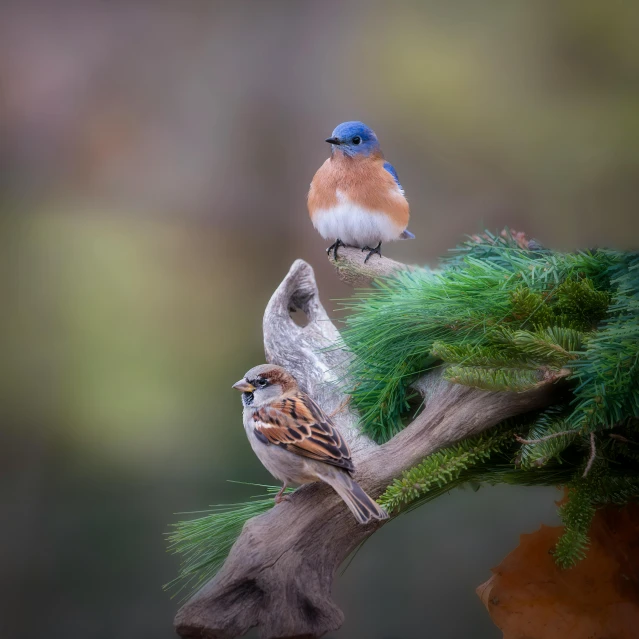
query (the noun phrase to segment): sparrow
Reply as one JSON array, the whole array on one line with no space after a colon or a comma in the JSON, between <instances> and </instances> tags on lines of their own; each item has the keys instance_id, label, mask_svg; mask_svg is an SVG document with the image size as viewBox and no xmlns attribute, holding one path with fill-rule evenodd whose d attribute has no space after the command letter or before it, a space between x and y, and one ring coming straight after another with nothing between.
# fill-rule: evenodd
<instances>
[{"instance_id":1,"label":"sparrow","mask_svg":"<svg viewBox=\"0 0 639 639\"><path fill-rule=\"evenodd\" d=\"M369 252L365 262L374 254L381 256L381 243L401 239L411 239L415 237L407 228L409 220L409 206L395 168L385 160L377 137L373 130L359 120L341 123L326 140L331 146L331 155L314 175L308 195L308 208L312 224L324 238L335 242L327 249L328 255L332 251L336 260L339 246L353 246Z\"/></svg>"},{"instance_id":2,"label":"sparrow","mask_svg":"<svg viewBox=\"0 0 639 639\"><path fill-rule=\"evenodd\" d=\"M274 501L279 504L284 498L283 493L289 484L304 484L321 481L330 485L344 501L359 523L365 524L375 519L381 520L388 518L388 514L372 499L364 491L352 477L354 470L350 449L332 421L312 399L300 389L294 377L281 367L273 365L260 365L249 370L241 380L234 384L233 388L242 392L243 422L251 447L266 469L283 484Z\"/></svg>"}]
</instances>

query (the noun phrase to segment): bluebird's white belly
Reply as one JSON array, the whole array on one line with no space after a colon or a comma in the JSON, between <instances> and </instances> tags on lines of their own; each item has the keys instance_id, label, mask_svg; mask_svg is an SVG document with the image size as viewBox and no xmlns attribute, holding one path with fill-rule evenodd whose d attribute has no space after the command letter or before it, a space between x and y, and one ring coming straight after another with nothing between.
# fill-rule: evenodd
<instances>
[{"instance_id":1,"label":"bluebird's white belly","mask_svg":"<svg viewBox=\"0 0 639 639\"><path fill-rule=\"evenodd\" d=\"M352 202L342 194L338 192L338 203L331 208L316 210L313 214L312 221L314 226L323 237L328 240L335 240L339 238L343 243L351 246L362 247L366 246L373 248L380 242L386 242L398 239L404 229L397 225L390 216L383 212L370 210Z\"/></svg>"}]
</instances>

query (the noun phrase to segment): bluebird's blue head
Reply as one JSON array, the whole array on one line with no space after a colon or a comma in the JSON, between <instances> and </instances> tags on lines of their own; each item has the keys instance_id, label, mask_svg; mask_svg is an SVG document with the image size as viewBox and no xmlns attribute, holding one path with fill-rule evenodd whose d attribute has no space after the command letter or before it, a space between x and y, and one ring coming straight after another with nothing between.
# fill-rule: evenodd
<instances>
[{"instance_id":1,"label":"bluebird's blue head","mask_svg":"<svg viewBox=\"0 0 639 639\"><path fill-rule=\"evenodd\" d=\"M373 130L363 123L358 121L348 121L337 126L330 137L325 141L332 145L332 151L338 149L349 156L378 154L381 155L381 148L376 135Z\"/></svg>"}]
</instances>

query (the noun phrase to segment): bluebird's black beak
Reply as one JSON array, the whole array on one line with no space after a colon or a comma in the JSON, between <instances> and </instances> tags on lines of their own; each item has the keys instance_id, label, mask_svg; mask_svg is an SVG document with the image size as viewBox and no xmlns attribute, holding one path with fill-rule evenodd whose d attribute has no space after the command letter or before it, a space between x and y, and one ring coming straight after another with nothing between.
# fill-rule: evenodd
<instances>
[{"instance_id":1,"label":"bluebird's black beak","mask_svg":"<svg viewBox=\"0 0 639 639\"><path fill-rule=\"evenodd\" d=\"M335 145L340 145L341 143L341 141L336 137L331 137L324 140L328 143Z\"/></svg>"}]
</instances>

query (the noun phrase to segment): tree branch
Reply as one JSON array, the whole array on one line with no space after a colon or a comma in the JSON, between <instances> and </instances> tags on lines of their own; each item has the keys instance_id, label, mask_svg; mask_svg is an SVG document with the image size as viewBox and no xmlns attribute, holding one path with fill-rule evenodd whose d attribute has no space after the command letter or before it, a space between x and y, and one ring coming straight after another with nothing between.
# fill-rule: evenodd
<instances>
[{"instance_id":1,"label":"tree branch","mask_svg":"<svg viewBox=\"0 0 639 639\"><path fill-rule=\"evenodd\" d=\"M343 613L330 597L332 582L338 567L351 552L385 522L359 525L332 489L321 483L301 487L287 500L266 513L247 522L220 572L179 610L175 620L176 631L184 638L231 639L242 635L254 626L259 626L261 638L313 638L338 629L343 621ZM273 295L265 311L263 329L267 361L287 367L305 391L315 398L327 413L337 411L333 419L351 446L356 469L355 478L370 495L376 498L396 476L436 450L491 427L509 417L550 405L557 390L550 380L535 389L521 393L483 391L448 383L436 371L425 376L414 385L425 398L425 408L411 424L386 444L379 446L356 430L357 416L336 383L349 354L334 347L340 337L320 302L312 267L298 259ZM341 278L358 285L405 267L397 262L373 256L366 266L358 249L342 249L335 265ZM290 309L305 313L309 323L301 328L290 318Z\"/></svg>"},{"instance_id":2,"label":"tree branch","mask_svg":"<svg viewBox=\"0 0 639 639\"><path fill-rule=\"evenodd\" d=\"M387 277L399 271L412 270L416 267L409 266L382 256L372 255L366 264L364 261L368 253L353 247L341 247L338 252L337 261L330 255L329 260L335 268L339 278L352 287L360 288L369 286L372 281L379 278Z\"/></svg>"}]
</instances>

